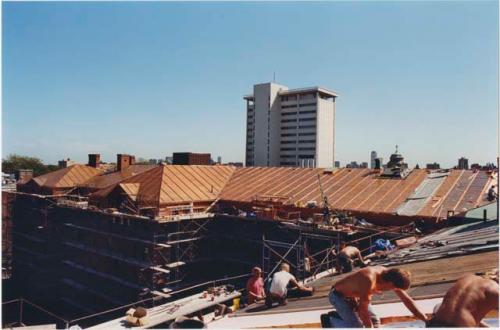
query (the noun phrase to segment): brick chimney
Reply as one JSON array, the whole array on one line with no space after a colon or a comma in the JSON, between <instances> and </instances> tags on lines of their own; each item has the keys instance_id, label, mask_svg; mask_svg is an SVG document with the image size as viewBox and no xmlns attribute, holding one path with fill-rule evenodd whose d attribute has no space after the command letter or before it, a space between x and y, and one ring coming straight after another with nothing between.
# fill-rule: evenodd
<instances>
[{"instance_id":1,"label":"brick chimney","mask_svg":"<svg viewBox=\"0 0 500 330\"><path fill-rule=\"evenodd\" d=\"M99 168L100 164L100 154L88 154L88 166L94 167L95 168Z\"/></svg>"},{"instance_id":2,"label":"brick chimney","mask_svg":"<svg viewBox=\"0 0 500 330\"><path fill-rule=\"evenodd\" d=\"M133 165L135 162L135 156L133 156L126 154L117 154L117 170L120 171L125 169L131 165Z\"/></svg>"},{"instance_id":3,"label":"brick chimney","mask_svg":"<svg viewBox=\"0 0 500 330\"><path fill-rule=\"evenodd\" d=\"M31 169L19 169L15 171L15 178L17 181L21 181L25 182L32 178L33 176L33 170Z\"/></svg>"}]
</instances>

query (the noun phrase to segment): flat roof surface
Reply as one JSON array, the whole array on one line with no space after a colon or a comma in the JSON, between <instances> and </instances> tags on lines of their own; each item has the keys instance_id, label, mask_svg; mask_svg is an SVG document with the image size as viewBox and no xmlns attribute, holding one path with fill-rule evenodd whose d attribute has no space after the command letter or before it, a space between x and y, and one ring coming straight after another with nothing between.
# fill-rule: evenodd
<instances>
[{"instance_id":1,"label":"flat roof surface","mask_svg":"<svg viewBox=\"0 0 500 330\"><path fill-rule=\"evenodd\" d=\"M293 89L281 90L278 95L284 95L297 94L317 91L335 97L339 96L334 92L322 87L316 86L312 87L309 87Z\"/></svg>"}]
</instances>

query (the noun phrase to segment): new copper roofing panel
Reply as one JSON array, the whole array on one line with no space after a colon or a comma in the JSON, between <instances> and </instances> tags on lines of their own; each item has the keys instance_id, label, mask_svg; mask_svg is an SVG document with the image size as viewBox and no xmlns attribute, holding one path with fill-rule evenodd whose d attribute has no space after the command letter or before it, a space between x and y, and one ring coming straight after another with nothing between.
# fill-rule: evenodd
<instances>
[{"instance_id":1,"label":"new copper roofing panel","mask_svg":"<svg viewBox=\"0 0 500 330\"><path fill-rule=\"evenodd\" d=\"M102 173L101 171L95 168L84 165L79 165L77 164L42 175L32 179L41 187L48 188L70 188L82 184L86 182L92 178Z\"/></svg>"},{"instance_id":2,"label":"new copper roofing panel","mask_svg":"<svg viewBox=\"0 0 500 330\"><path fill-rule=\"evenodd\" d=\"M129 166L123 170L101 175L94 177L85 183L88 188L97 189L102 189L118 183L125 179L144 172L150 170L158 165L134 165Z\"/></svg>"},{"instance_id":3,"label":"new copper roofing panel","mask_svg":"<svg viewBox=\"0 0 500 330\"><path fill-rule=\"evenodd\" d=\"M159 165L154 168L121 181L120 186L125 193L129 194L132 200L136 200L142 204L154 206L171 205L193 202L207 202L214 201L233 173L235 168L230 166L178 165ZM107 188L93 194L93 198L106 198L114 189Z\"/></svg>"},{"instance_id":4,"label":"new copper roofing panel","mask_svg":"<svg viewBox=\"0 0 500 330\"><path fill-rule=\"evenodd\" d=\"M406 180L391 179L381 178L378 173L368 169L339 169L333 172L326 172L322 169L298 168L262 168L255 167L238 169L228 184L221 192L220 199L230 201L250 202L257 195L269 195L289 197L289 204L305 204L310 201L315 201L320 204L322 203L318 180L319 175L324 192L332 207L340 209L369 211L379 205L378 210L387 209L387 212L392 212L415 188L426 176L425 170L414 170Z\"/></svg>"}]
</instances>

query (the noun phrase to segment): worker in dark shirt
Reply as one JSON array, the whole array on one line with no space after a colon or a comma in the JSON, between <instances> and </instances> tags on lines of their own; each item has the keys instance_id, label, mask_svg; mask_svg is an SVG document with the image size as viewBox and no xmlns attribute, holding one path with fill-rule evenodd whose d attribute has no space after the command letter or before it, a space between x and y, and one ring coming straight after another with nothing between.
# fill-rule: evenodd
<instances>
[{"instance_id":1,"label":"worker in dark shirt","mask_svg":"<svg viewBox=\"0 0 500 330\"><path fill-rule=\"evenodd\" d=\"M489 201L493 201L497 199L498 197L498 195L496 191L495 190L495 185L492 185L488 191L488 199Z\"/></svg>"}]
</instances>

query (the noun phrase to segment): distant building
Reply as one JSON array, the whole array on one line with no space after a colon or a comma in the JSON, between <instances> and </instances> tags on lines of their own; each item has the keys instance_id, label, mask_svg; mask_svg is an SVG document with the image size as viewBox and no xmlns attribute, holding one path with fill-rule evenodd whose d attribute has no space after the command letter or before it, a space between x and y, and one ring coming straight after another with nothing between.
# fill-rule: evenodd
<instances>
[{"instance_id":1,"label":"distant building","mask_svg":"<svg viewBox=\"0 0 500 330\"><path fill-rule=\"evenodd\" d=\"M222 164L222 157L220 156L217 157L217 162L218 164Z\"/></svg>"},{"instance_id":2,"label":"distant building","mask_svg":"<svg viewBox=\"0 0 500 330\"><path fill-rule=\"evenodd\" d=\"M166 156L165 159L165 163L169 165L171 165L173 161L173 157Z\"/></svg>"},{"instance_id":3,"label":"distant building","mask_svg":"<svg viewBox=\"0 0 500 330\"><path fill-rule=\"evenodd\" d=\"M372 151L370 155L370 167L371 169L375 169L377 156L377 152L376 151Z\"/></svg>"},{"instance_id":4,"label":"distant building","mask_svg":"<svg viewBox=\"0 0 500 330\"><path fill-rule=\"evenodd\" d=\"M225 165L239 167L243 167L243 163L241 162L230 162L226 164L223 165Z\"/></svg>"},{"instance_id":5,"label":"distant building","mask_svg":"<svg viewBox=\"0 0 500 330\"><path fill-rule=\"evenodd\" d=\"M471 165L471 169L476 170L493 170L497 168L497 166L493 163L487 163L484 166L477 163L475 163Z\"/></svg>"},{"instance_id":6,"label":"distant building","mask_svg":"<svg viewBox=\"0 0 500 330\"><path fill-rule=\"evenodd\" d=\"M75 161L70 160L70 158L65 159L67 160L62 160L58 161L58 164L59 168L64 168L77 164Z\"/></svg>"},{"instance_id":7,"label":"distant building","mask_svg":"<svg viewBox=\"0 0 500 330\"><path fill-rule=\"evenodd\" d=\"M458 161L458 169L467 170L469 169L468 160L467 158L461 157Z\"/></svg>"},{"instance_id":8,"label":"distant building","mask_svg":"<svg viewBox=\"0 0 500 330\"><path fill-rule=\"evenodd\" d=\"M157 165L162 163L164 161L161 159L149 159L149 161L148 161L150 165Z\"/></svg>"},{"instance_id":9,"label":"distant building","mask_svg":"<svg viewBox=\"0 0 500 330\"><path fill-rule=\"evenodd\" d=\"M408 164L404 162L404 158L398 151L398 147L396 144L396 149L394 153L390 157L389 161L383 168L382 176L386 176L399 178L404 179L409 175L410 171Z\"/></svg>"},{"instance_id":10,"label":"distant building","mask_svg":"<svg viewBox=\"0 0 500 330\"><path fill-rule=\"evenodd\" d=\"M355 161L354 161L350 162L350 163L346 165L346 168L358 168L360 167L358 163Z\"/></svg>"},{"instance_id":11,"label":"distant building","mask_svg":"<svg viewBox=\"0 0 500 330\"><path fill-rule=\"evenodd\" d=\"M383 157L379 157L375 159L375 164L374 169L382 169L383 167Z\"/></svg>"},{"instance_id":12,"label":"distant building","mask_svg":"<svg viewBox=\"0 0 500 330\"><path fill-rule=\"evenodd\" d=\"M340 161L335 161L334 164L335 169L336 168L340 168Z\"/></svg>"},{"instance_id":13,"label":"distant building","mask_svg":"<svg viewBox=\"0 0 500 330\"><path fill-rule=\"evenodd\" d=\"M435 162L434 163L430 163L426 164L426 169L433 170L440 169L440 164L439 164Z\"/></svg>"},{"instance_id":14,"label":"distant building","mask_svg":"<svg viewBox=\"0 0 500 330\"><path fill-rule=\"evenodd\" d=\"M253 94L244 97L247 103L246 158L246 166L277 166L332 167L334 163L334 138L335 104L336 94L326 89L318 87L293 89L273 83L265 83L253 85Z\"/></svg>"},{"instance_id":15,"label":"distant building","mask_svg":"<svg viewBox=\"0 0 500 330\"><path fill-rule=\"evenodd\" d=\"M172 164L175 165L210 165L211 163L211 154L209 153L202 153L180 152L175 152L174 154L173 152L173 157Z\"/></svg>"},{"instance_id":16,"label":"distant building","mask_svg":"<svg viewBox=\"0 0 500 330\"><path fill-rule=\"evenodd\" d=\"M368 163L366 162L362 162L360 166L360 168L368 168Z\"/></svg>"}]
</instances>

